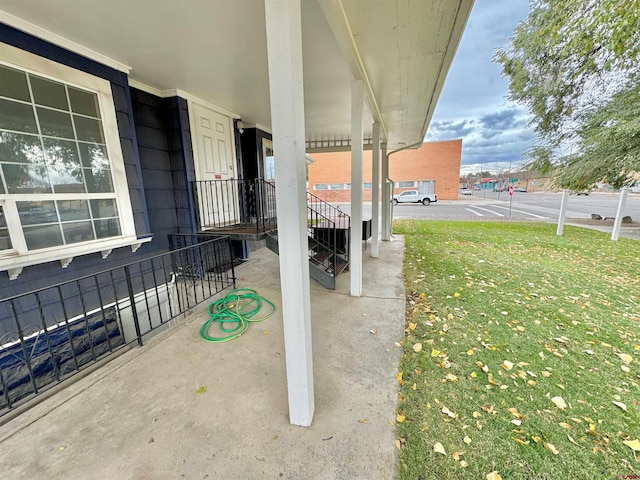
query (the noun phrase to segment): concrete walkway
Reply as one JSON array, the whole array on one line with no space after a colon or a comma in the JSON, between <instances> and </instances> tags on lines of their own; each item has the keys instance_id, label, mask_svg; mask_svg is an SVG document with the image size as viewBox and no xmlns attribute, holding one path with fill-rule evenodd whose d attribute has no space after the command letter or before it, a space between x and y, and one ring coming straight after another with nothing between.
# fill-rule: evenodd
<instances>
[{"instance_id":1,"label":"concrete walkway","mask_svg":"<svg viewBox=\"0 0 640 480\"><path fill-rule=\"evenodd\" d=\"M380 244L380 258L369 258L370 250L364 252L364 295L357 298L349 297L349 272L339 277L337 291L329 291L311 281L316 416L310 428L290 426L288 414L282 318L279 312L262 323L252 324L243 336L228 343L210 344L199 339L198 330L207 318L203 305L179 325L151 339L141 348L135 348L0 427L0 474L3 479L256 479L389 479L397 477L394 426L397 384L395 374L401 351L393 344L403 336L405 295L401 269L405 241L400 237ZM281 306L277 256L264 249L252 253L249 261L237 269L238 287L249 287ZM207 392L196 393L204 386Z\"/></svg>"}]
</instances>

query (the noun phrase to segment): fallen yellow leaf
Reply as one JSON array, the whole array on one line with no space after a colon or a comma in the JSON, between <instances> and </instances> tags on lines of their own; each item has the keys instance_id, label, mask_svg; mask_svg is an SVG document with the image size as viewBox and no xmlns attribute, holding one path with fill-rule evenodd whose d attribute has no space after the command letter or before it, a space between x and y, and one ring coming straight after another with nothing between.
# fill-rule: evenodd
<instances>
[{"instance_id":1,"label":"fallen yellow leaf","mask_svg":"<svg viewBox=\"0 0 640 480\"><path fill-rule=\"evenodd\" d=\"M508 411L515 417L519 419L523 419L523 415L519 413L517 409L512 407L507 409L509 410Z\"/></svg>"},{"instance_id":2,"label":"fallen yellow leaf","mask_svg":"<svg viewBox=\"0 0 640 480\"><path fill-rule=\"evenodd\" d=\"M418 343L420 342L413 344L413 348L414 352L418 353L419 352L422 350L422 343Z\"/></svg>"},{"instance_id":3,"label":"fallen yellow leaf","mask_svg":"<svg viewBox=\"0 0 640 480\"><path fill-rule=\"evenodd\" d=\"M437 442L433 447L433 451L436 453L443 454L441 455L446 455L446 452L443 446L440 442Z\"/></svg>"},{"instance_id":4,"label":"fallen yellow leaf","mask_svg":"<svg viewBox=\"0 0 640 480\"><path fill-rule=\"evenodd\" d=\"M570 443L580 446L579 445L571 436L572 435L567 434L568 439Z\"/></svg>"},{"instance_id":5,"label":"fallen yellow leaf","mask_svg":"<svg viewBox=\"0 0 640 480\"><path fill-rule=\"evenodd\" d=\"M441 352L435 349L432 349L431 356L431 357L435 357L439 355Z\"/></svg>"},{"instance_id":6,"label":"fallen yellow leaf","mask_svg":"<svg viewBox=\"0 0 640 480\"><path fill-rule=\"evenodd\" d=\"M465 460L461 460L460 462L460 466L463 468L465 468L469 465L468 464Z\"/></svg>"},{"instance_id":7,"label":"fallen yellow leaf","mask_svg":"<svg viewBox=\"0 0 640 480\"><path fill-rule=\"evenodd\" d=\"M612 403L620 408L625 411L627 411L627 405L621 402L613 401Z\"/></svg>"},{"instance_id":8,"label":"fallen yellow leaf","mask_svg":"<svg viewBox=\"0 0 640 480\"><path fill-rule=\"evenodd\" d=\"M555 455L558 455L559 453L559 452L553 444L547 443L545 441L544 446L544 447Z\"/></svg>"},{"instance_id":9,"label":"fallen yellow leaf","mask_svg":"<svg viewBox=\"0 0 640 480\"><path fill-rule=\"evenodd\" d=\"M633 359L631 355L624 353L616 353L616 354L624 363L629 364L633 361Z\"/></svg>"},{"instance_id":10,"label":"fallen yellow leaf","mask_svg":"<svg viewBox=\"0 0 640 480\"><path fill-rule=\"evenodd\" d=\"M572 428L571 425L565 422L561 422L558 424L562 427L566 429L570 429Z\"/></svg>"},{"instance_id":11,"label":"fallen yellow leaf","mask_svg":"<svg viewBox=\"0 0 640 480\"><path fill-rule=\"evenodd\" d=\"M396 419L398 423L400 423L404 422L406 418L405 416L401 414L397 414Z\"/></svg>"},{"instance_id":12,"label":"fallen yellow leaf","mask_svg":"<svg viewBox=\"0 0 640 480\"><path fill-rule=\"evenodd\" d=\"M445 376L445 377L448 381L455 382L457 382L458 379L456 375L450 373Z\"/></svg>"},{"instance_id":13,"label":"fallen yellow leaf","mask_svg":"<svg viewBox=\"0 0 640 480\"><path fill-rule=\"evenodd\" d=\"M629 441L627 440L623 441L623 443L634 451L638 452L639 450L640 452L640 440L639 442L636 438L635 440Z\"/></svg>"},{"instance_id":14,"label":"fallen yellow leaf","mask_svg":"<svg viewBox=\"0 0 640 480\"><path fill-rule=\"evenodd\" d=\"M469 438L471 437L466 436L463 438L463 442L468 445L469 444L473 441Z\"/></svg>"},{"instance_id":15,"label":"fallen yellow leaf","mask_svg":"<svg viewBox=\"0 0 640 480\"><path fill-rule=\"evenodd\" d=\"M415 383L413 383L412 387L411 387L413 391L414 389L414 392L417 388L417 384Z\"/></svg>"},{"instance_id":16,"label":"fallen yellow leaf","mask_svg":"<svg viewBox=\"0 0 640 480\"><path fill-rule=\"evenodd\" d=\"M511 362L507 360L504 360L502 364L502 366L505 370L509 371L513 368L514 364Z\"/></svg>"},{"instance_id":17,"label":"fallen yellow leaf","mask_svg":"<svg viewBox=\"0 0 640 480\"><path fill-rule=\"evenodd\" d=\"M415 330L415 329L417 325L416 323L410 322L409 321L408 326L410 330Z\"/></svg>"},{"instance_id":18,"label":"fallen yellow leaf","mask_svg":"<svg viewBox=\"0 0 640 480\"><path fill-rule=\"evenodd\" d=\"M559 409L563 410L568 407L564 400L561 396L557 396L550 399Z\"/></svg>"},{"instance_id":19,"label":"fallen yellow leaf","mask_svg":"<svg viewBox=\"0 0 640 480\"><path fill-rule=\"evenodd\" d=\"M454 298L455 296L456 298L460 297L460 293L459 292L455 292L454 294Z\"/></svg>"},{"instance_id":20,"label":"fallen yellow leaf","mask_svg":"<svg viewBox=\"0 0 640 480\"><path fill-rule=\"evenodd\" d=\"M472 356L474 353L475 352L471 349L470 349L466 351L466 353L468 356Z\"/></svg>"},{"instance_id":21,"label":"fallen yellow leaf","mask_svg":"<svg viewBox=\"0 0 640 480\"><path fill-rule=\"evenodd\" d=\"M396 439L394 443L394 444L398 450L401 450L401 443L399 439Z\"/></svg>"},{"instance_id":22,"label":"fallen yellow leaf","mask_svg":"<svg viewBox=\"0 0 640 480\"><path fill-rule=\"evenodd\" d=\"M442 413L452 418L455 418L456 414L450 410L445 406L443 406L443 408L441 410Z\"/></svg>"},{"instance_id":23,"label":"fallen yellow leaf","mask_svg":"<svg viewBox=\"0 0 640 480\"><path fill-rule=\"evenodd\" d=\"M497 471L493 471L487 474L486 475L486 479L489 480L502 480L502 477L499 475Z\"/></svg>"},{"instance_id":24,"label":"fallen yellow leaf","mask_svg":"<svg viewBox=\"0 0 640 480\"><path fill-rule=\"evenodd\" d=\"M518 438L514 438L514 442L515 442L521 445L527 445L531 442L527 441L524 441Z\"/></svg>"}]
</instances>

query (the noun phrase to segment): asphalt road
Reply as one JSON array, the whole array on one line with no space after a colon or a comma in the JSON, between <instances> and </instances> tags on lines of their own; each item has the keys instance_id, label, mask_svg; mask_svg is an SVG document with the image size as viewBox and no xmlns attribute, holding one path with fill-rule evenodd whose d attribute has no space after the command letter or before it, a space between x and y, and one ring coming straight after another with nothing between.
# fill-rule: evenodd
<instances>
[{"instance_id":1,"label":"asphalt road","mask_svg":"<svg viewBox=\"0 0 640 480\"><path fill-rule=\"evenodd\" d=\"M514 192L512 199L507 192L475 192L470 196L460 196L458 200L445 200L436 202L426 207L420 204L399 204L393 208L393 219L413 218L420 219L473 219L478 220L503 219L545 221L550 222L557 221L559 215L562 193L532 192ZM598 214L603 217L615 217L619 200L619 194L599 193L595 192L587 196L569 196L565 218L569 221L573 219L590 219L592 214ZM628 194L624 214L631 216L634 221L640 221L640 194ZM366 202L363 207L363 218L371 218L371 204ZM341 207L346 213L350 213L350 204L342 204Z\"/></svg>"}]
</instances>

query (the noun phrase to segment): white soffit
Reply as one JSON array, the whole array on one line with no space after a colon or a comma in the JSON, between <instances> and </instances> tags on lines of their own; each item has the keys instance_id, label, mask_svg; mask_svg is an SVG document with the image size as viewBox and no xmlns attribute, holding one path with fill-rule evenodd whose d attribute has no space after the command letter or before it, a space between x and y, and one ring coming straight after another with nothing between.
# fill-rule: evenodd
<instances>
[{"instance_id":1,"label":"white soffit","mask_svg":"<svg viewBox=\"0 0 640 480\"><path fill-rule=\"evenodd\" d=\"M124 71L130 68L130 78L149 91L181 91L238 115L248 124L270 125L270 115L264 6L264 0L191 0L187 2L147 0L80 1L76 0L0 0L0 21ZM390 149L420 141L424 135L472 5L472 0L302 0L302 16L307 140L348 140L350 136L350 102L351 80L366 75L369 81L369 110L365 109L365 137L371 136L371 124L378 114L388 135ZM346 45L346 37L352 39L350 50Z\"/></svg>"},{"instance_id":2,"label":"white soffit","mask_svg":"<svg viewBox=\"0 0 640 480\"><path fill-rule=\"evenodd\" d=\"M423 140L456 50L473 5L473 0L318 0L355 78L361 78L368 84L374 116L379 112L390 150L417 143Z\"/></svg>"}]
</instances>

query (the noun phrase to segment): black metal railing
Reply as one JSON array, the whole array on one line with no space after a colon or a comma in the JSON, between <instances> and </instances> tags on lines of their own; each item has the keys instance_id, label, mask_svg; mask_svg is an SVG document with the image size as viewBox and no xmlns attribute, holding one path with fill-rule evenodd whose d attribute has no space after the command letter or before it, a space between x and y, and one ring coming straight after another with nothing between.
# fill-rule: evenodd
<instances>
[{"instance_id":1,"label":"black metal railing","mask_svg":"<svg viewBox=\"0 0 640 480\"><path fill-rule=\"evenodd\" d=\"M0 300L0 417L51 387L116 352L127 345L136 343L141 346L145 337L177 320L191 309L222 290L235 286L231 242L228 237L186 239L183 235L177 249L128 264L20 295Z\"/></svg>"},{"instance_id":2,"label":"black metal railing","mask_svg":"<svg viewBox=\"0 0 640 480\"><path fill-rule=\"evenodd\" d=\"M350 216L346 214L339 208L326 202L314 194L307 192L307 216L309 239L309 257L312 262L323 266L330 274L337 275L349 265L350 233Z\"/></svg>"},{"instance_id":3,"label":"black metal railing","mask_svg":"<svg viewBox=\"0 0 640 480\"><path fill-rule=\"evenodd\" d=\"M262 233L276 229L276 204L275 183L260 179L229 179L222 180L192 181L191 185L194 202L197 207L197 220L200 229L221 229L241 226L251 232Z\"/></svg>"}]
</instances>

